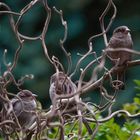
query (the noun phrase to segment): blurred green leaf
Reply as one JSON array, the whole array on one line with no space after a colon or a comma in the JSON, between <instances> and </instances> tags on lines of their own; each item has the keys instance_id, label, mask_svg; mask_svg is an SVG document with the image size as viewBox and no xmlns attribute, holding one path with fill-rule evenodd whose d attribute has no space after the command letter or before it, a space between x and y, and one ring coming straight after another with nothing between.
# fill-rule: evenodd
<instances>
[{"instance_id":1,"label":"blurred green leaf","mask_svg":"<svg viewBox=\"0 0 140 140\"><path fill-rule=\"evenodd\" d=\"M140 80L134 80L135 84L140 87Z\"/></svg>"}]
</instances>

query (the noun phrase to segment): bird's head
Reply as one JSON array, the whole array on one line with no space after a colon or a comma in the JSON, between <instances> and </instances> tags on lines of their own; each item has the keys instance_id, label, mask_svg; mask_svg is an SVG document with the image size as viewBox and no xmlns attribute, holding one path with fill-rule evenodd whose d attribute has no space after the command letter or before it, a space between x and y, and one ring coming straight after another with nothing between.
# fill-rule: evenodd
<instances>
[{"instance_id":1,"label":"bird's head","mask_svg":"<svg viewBox=\"0 0 140 140\"><path fill-rule=\"evenodd\" d=\"M17 95L18 97L24 100L34 100L37 95L32 93L31 91L27 90L24 90L20 91Z\"/></svg>"},{"instance_id":2,"label":"bird's head","mask_svg":"<svg viewBox=\"0 0 140 140\"><path fill-rule=\"evenodd\" d=\"M113 35L130 35L130 29L126 26L120 26L118 27L114 30Z\"/></svg>"}]
</instances>

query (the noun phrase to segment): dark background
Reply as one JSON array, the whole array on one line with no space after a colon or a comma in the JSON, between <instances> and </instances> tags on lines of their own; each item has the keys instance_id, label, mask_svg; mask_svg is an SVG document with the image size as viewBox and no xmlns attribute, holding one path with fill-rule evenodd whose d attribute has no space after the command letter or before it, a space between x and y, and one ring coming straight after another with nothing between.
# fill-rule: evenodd
<instances>
[{"instance_id":1,"label":"dark background","mask_svg":"<svg viewBox=\"0 0 140 140\"><path fill-rule=\"evenodd\" d=\"M73 0L69 1L65 0L49 0L48 3L51 9L54 5L58 9L62 9L64 14L64 18L68 24L68 37L65 46L66 50L72 54L73 65L73 69L78 59L77 52L84 53L88 50L87 40L91 36L101 32L99 22L99 16L101 15L107 4L107 0ZM26 74L34 74L35 78L32 80L27 80L23 87L29 89L38 95L38 99L42 104L44 108L49 106L50 102L49 93L49 82L50 76L54 73L54 69L47 59L45 58L41 44L39 41L25 41L24 47L22 50L16 69L14 69L14 74L17 79ZM130 28L134 44L134 49L140 51L140 11L139 13L140 5L140 1L138 0L133 1L129 0L114 0L118 10L116 18L107 34L109 39L112 34L114 28L121 25L125 25ZM46 41L47 47L50 55L58 56L64 66L67 68L67 64L65 56L60 48L59 43L59 39L63 37L64 29L61 23L60 18L53 10L52 13L52 17L47 34ZM36 36L40 34L45 20L46 14L41 4L37 4L26 14L24 16L19 27L19 30L22 34L30 36ZM12 62L15 51L18 45L10 27L9 21L7 15L0 15L0 55L1 75L5 69L4 64L3 66L2 56L4 49L8 49L7 60L8 62ZM127 71L126 76L126 90L121 91L117 99L116 107L122 106L122 103L131 102L136 93L134 79L140 79L140 67L139 66L131 68ZM13 11L18 12L26 5L31 1L29 0L5 0L0 2L6 3ZM94 49L97 53L98 57L101 53L101 51L104 47L103 39L100 37L94 41ZM96 103L96 96L98 92L94 91L90 94L86 94L86 97L91 97L84 100L91 100ZM112 11L110 11L105 19L105 22L108 23ZM15 92L15 88L10 88L10 91ZM74 78L74 80L78 78L78 73ZM90 57L85 63L91 61ZM133 59L140 58L134 56ZM1 11L5 9L0 8ZM83 64L81 67L85 65Z\"/></svg>"}]
</instances>

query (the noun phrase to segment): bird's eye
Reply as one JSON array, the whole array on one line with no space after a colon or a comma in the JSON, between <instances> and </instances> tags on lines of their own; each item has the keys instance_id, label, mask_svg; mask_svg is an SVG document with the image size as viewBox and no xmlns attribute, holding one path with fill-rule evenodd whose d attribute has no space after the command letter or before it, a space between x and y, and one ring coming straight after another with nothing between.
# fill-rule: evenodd
<instances>
[{"instance_id":1,"label":"bird's eye","mask_svg":"<svg viewBox=\"0 0 140 140\"><path fill-rule=\"evenodd\" d=\"M125 32L125 29L121 28L122 29L118 29L117 32Z\"/></svg>"},{"instance_id":2,"label":"bird's eye","mask_svg":"<svg viewBox=\"0 0 140 140\"><path fill-rule=\"evenodd\" d=\"M25 93L24 92L20 92L20 97L25 97Z\"/></svg>"},{"instance_id":3,"label":"bird's eye","mask_svg":"<svg viewBox=\"0 0 140 140\"><path fill-rule=\"evenodd\" d=\"M125 29L121 29L121 32L125 32Z\"/></svg>"}]
</instances>

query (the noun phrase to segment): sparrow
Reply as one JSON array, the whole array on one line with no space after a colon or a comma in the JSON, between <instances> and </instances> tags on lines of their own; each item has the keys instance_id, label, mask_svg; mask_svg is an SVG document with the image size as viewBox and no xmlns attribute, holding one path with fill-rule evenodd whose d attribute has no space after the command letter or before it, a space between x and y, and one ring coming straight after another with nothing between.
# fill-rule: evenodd
<instances>
[{"instance_id":1,"label":"sparrow","mask_svg":"<svg viewBox=\"0 0 140 140\"><path fill-rule=\"evenodd\" d=\"M116 28L113 32L113 34L109 41L108 46L108 48L112 48L114 49L118 48L116 49L123 48L132 49L133 43L130 32L130 29L126 26L120 26ZM129 60L130 61L131 61L132 55L130 52L122 51L118 51L114 52L114 51L111 52L112 51L108 52L108 56L112 59L114 65L121 66L125 66ZM121 81L122 83L123 81L123 85L121 89L124 89L125 75L125 68L123 71L119 71L117 74L117 80ZM119 61L116 61L117 60Z\"/></svg>"},{"instance_id":2,"label":"sparrow","mask_svg":"<svg viewBox=\"0 0 140 140\"><path fill-rule=\"evenodd\" d=\"M65 97L65 95L69 95L75 93L76 93L77 89L76 85L75 84L70 78L70 77L63 72L58 72L56 73L51 76L50 83L50 87L49 92L52 103L52 110L54 110L58 108L59 108L60 111L63 112L62 115L64 118L65 114L69 114L71 111L71 114L74 114L75 113L77 108L75 107L77 106L76 101L76 96L72 96L71 98L58 99L57 97L61 96L61 95Z\"/></svg>"},{"instance_id":3,"label":"sparrow","mask_svg":"<svg viewBox=\"0 0 140 140\"><path fill-rule=\"evenodd\" d=\"M12 99L11 100L11 104L12 102L14 112L16 116L23 131L29 130L27 129L35 122L36 118L35 110L37 106L36 99L34 98L38 95L33 94L31 91L27 90L21 90L17 95L17 96Z\"/></svg>"},{"instance_id":4,"label":"sparrow","mask_svg":"<svg viewBox=\"0 0 140 140\"><path fill-rule=\"evenodd\" d=\"M55 100L55 96L64 95L68 95L74 93L76 93L77 89L77 87L74 82L70 79L71 78L62 72L58 72L60 73L54 73L56 74L52 75L50 82L50 88L49 92L51 100L53 105L57 105L58 104L60 112L61 111L63 119L67 122L68 118L69 120L71 115L73 116L74 114L75 116L78 115L77 112L77 103L76 96L74 97L72 97L68 99L64 99L57 101ZM92 130L89 125L87 121L83 118L82 119L82 120L90 135L91 134L93 133ZM86 110L84 108L82 105L78 104L80 106L78 106L82 112Z\"/></svg>"},{"instance_id":5,"label":"sparrow","mask_svg":"<svg viewBox=\"0 0 140 140\"><path fill-rule=\"evenodd\" d=\"M49 91L50 97L53 103L53 101L56 95L62 95L75 93L77 89L76 85L75 85L67 75L62 72L58 72L60 73L56 73L52 75L50 82L50 87Z\"/></svg>"}]
</instances>

